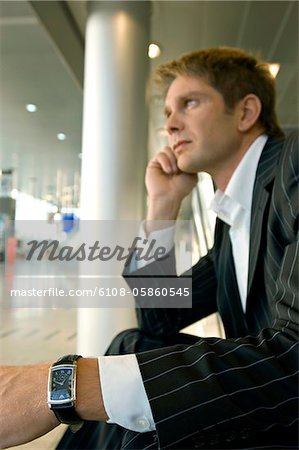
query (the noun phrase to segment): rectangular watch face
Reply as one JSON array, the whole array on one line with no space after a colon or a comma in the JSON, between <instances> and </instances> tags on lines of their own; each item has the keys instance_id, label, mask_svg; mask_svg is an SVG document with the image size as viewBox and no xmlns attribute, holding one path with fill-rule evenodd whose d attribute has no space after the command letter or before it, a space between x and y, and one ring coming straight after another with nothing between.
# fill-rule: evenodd
<instances>
[{"instance_id":1,"label":"rectangular watch face","mask_svg":"<svg viewBox=\"0 0 299 450\"><path fill-rule=\"evenodd\" d=\"M74 400L74 378L73 374L75 369L74 366L67 366L63 367L59 365L57 368L53 367L51 371L51 375L49 381L49 394L48 399L51 403L60 404L67 403Z\"/></svg>"}]
</instances>

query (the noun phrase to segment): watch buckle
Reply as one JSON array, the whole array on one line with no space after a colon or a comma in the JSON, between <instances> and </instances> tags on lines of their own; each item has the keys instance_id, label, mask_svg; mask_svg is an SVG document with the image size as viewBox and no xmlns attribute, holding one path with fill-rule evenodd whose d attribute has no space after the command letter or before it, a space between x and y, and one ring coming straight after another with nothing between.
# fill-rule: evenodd
<instances>
[{"instance_id":1,"label":"watch buckle","mask_svg":"<svg viewBox=\"0 0 299 450\"><path fill-rule=\"evenodd\" d=\"M72 433L75 433L80 430L84 423L83 420L82 422L75 424L70 425L69 427Z\"/></svg>"}]
</instances>

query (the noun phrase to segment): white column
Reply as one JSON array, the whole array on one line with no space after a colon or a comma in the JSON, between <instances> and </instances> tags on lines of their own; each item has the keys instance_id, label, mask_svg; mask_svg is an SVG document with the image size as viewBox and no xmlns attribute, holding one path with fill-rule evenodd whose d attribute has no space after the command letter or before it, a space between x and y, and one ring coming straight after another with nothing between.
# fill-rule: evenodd
<instances>
[{"instance_id":1,"label":"white column","mask_svg":"<svg viewBox=\"0 0 299 450\"><path fill-rule=\"evenodd\" d=\"M139 219L142 215L144 203L144 175L147 151L147 119L145 103L145 95L148 72L147 49L149 38L150 6L149 2L139 1L97 1L89 3L89 14L86 33L82 158L81 197L81 220ZM135 315L132 309L78 309L78 352L86 356L102 354L115 334L119 331L135 325Z\"/></svg>"}]
</instances>

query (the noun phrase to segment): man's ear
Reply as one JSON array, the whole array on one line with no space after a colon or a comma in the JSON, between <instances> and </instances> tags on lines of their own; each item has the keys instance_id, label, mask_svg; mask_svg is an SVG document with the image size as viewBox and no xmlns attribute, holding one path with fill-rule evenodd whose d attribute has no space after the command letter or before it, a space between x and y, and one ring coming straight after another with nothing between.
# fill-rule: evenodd
<instances>
[{"instance_id":1,"label":"man's ear","mask_svg":"<svg viewBox=\"0 0 299 450\"><path fill-rule=\"evenodd\" d=\"M240 112L238 126L239 132L245 132L251 129L258 121L262 109L262 105L260 99L254 94L248 94L243 98L239 104Z\"/></svg>"}]
</instances>

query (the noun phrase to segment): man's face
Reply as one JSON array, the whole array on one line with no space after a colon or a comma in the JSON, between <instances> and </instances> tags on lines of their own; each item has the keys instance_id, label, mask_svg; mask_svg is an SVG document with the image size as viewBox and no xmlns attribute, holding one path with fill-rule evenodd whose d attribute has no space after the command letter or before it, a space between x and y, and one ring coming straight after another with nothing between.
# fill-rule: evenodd
<instances>
[{"instance_id":1,"label":"man's face","mask_svg":"<svg viewBox=\"0 0 299 450\"><path fill-rule=\"evenodd\" d=\"M179 76L172 82L167 93L165 101L166 127L168 134L169 145L173 150L177 158L178 167L184 172L195 173L204 170L213 176L221 171L228 172L230 168L234 169L239 159L239 151L241 143L241 135L237 130L240 114L237 107L231 112L227 113L222 95L208 84L205 79L185 76Z\"/></svg>"}]
</instances>

